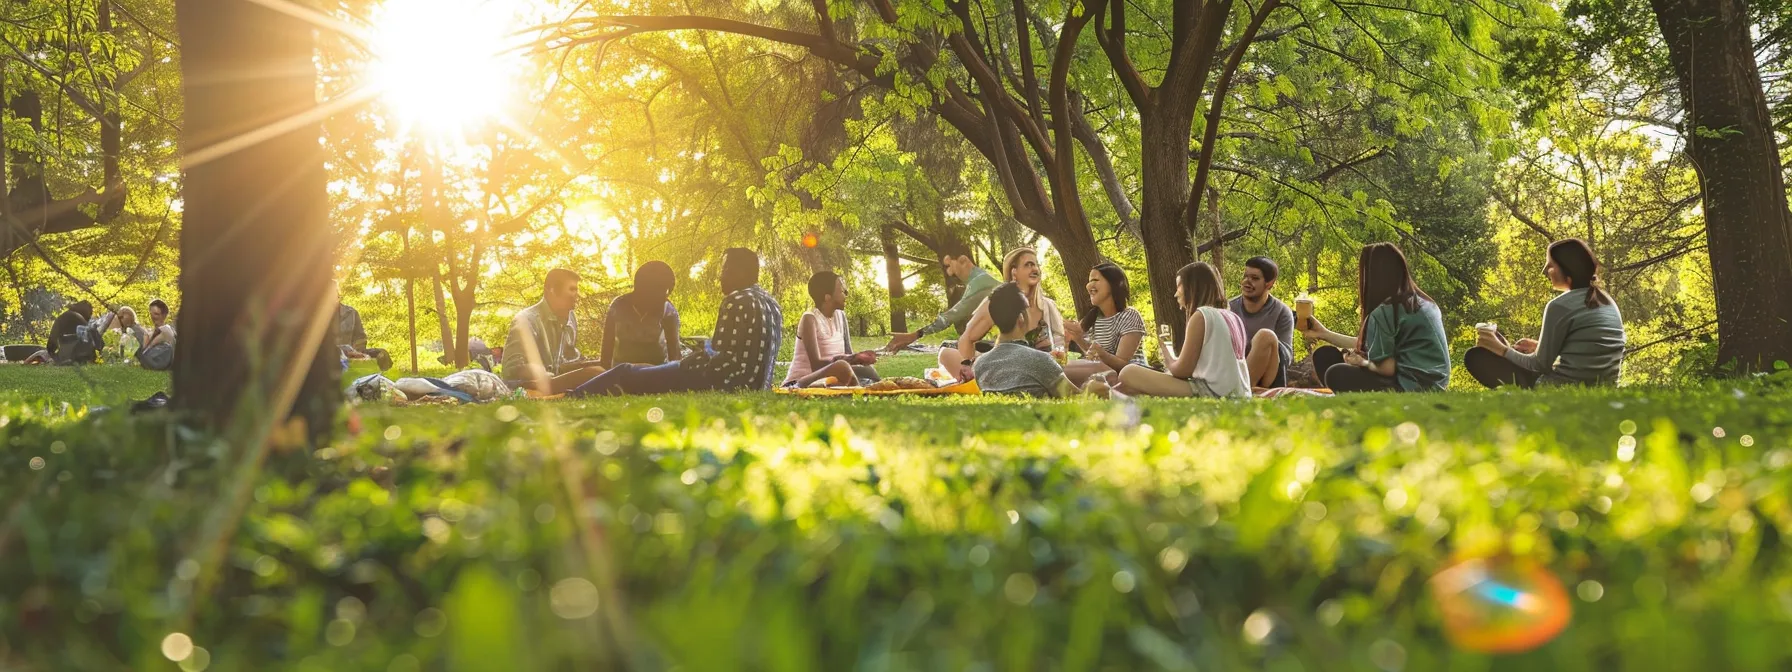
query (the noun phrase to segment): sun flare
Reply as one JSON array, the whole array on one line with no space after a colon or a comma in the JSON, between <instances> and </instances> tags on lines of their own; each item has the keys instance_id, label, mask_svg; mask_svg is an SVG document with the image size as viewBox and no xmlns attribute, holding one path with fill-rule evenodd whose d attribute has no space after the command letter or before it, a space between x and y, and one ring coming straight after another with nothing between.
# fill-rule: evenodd
<instances>
[{"instance_id":1,"label":"sun flare","mask_svg":"<svg viewBox=\"0 0 1792 672\"><path fill-rule=\"evenodd\" d=\"M370 69L371 79L388 111L401 127L436 134L466 132L499 116L512 97L514 80L524 64L508 43L516 18L499 8L503 3L480 0L388 0L374 13L371 31L373 62Z\"/></svg>"}]
</instances>

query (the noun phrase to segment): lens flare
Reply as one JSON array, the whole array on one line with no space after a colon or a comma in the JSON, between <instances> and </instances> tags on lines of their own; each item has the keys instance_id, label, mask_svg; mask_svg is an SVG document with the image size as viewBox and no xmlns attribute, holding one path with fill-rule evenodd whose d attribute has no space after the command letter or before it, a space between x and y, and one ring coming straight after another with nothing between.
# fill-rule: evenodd
<instances>
[{"instance_id":1,"label":"lens flare","mask_svg":"<svg viewBox=\"0 0 1792 672\"><path fill-rule=\"evenodd\" d=\"M1516 653L1536 648L1557 636L1568 624L1572 611L1566 591L1554 575L1532 560L1499 557L1469 559L1457 563L1436 574L1430 581L1431 593L1439 608L1447 638L1458 648L1483 653Z\"/></svg>"},{"instance_id":2,"label":"lens flare","mask_svg":"<svg viewBox=\"0 0 1792 672\"><path fill-rule=\"evenodd\" d=\"M813 232L807 232L802 235L801 243L804 248L814 248L818 246L819 242L819 235Z\"/></svg>"}]
</instances>

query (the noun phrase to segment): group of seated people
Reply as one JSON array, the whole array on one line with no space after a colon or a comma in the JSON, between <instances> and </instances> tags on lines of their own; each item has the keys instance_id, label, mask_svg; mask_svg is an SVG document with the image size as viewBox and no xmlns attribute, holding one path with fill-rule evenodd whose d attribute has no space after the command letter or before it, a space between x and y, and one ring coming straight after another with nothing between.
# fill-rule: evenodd
<instances>
[{"instance_id":1,"label":"group of seated people","mask_svg":"<svg viewBox=\"0 0 1792 672\"><path fill-rule=\"evenodd\" d=\"M151 323L147 329L139 322L135 310L129 306L120 306L97 317L93 316L94 307L90 301L81 300L69 305L54 321L44 346L40 349L25 349L26 355L18 360L28 364L90 364L102 359L117 362L135 361L144 369L165 371L171 369L176 338L168 306L162 299L154 299L147 304ZM108 347L107 338L115 334L115 345ZM9 360L16 346L7 346Z\"/></svg>"},{"instance_id":2,"label":"group of seated people","mask_svg":"<svg viewBox=\"0 0 1792 672\"><path fill-rule=\"evenodd\" d=\"M1279 267L1265 256L1245 261L1239 296L1229 299L1220 272L1211 264L1196 261L1177 271L1175 297L1185 317L1179 341L1170 327L1160 330L1157 368L1146 363L1146 321L1130 303L1131 287L1123 269L1105 261L1090 270L1084 287L1091 306L1078 320L1067 320L1042 288L1043 272L1037 252L1023 247L1006 254L998 278L976 265L968 248L954 246L941 255L942 266L966 288L961 298L922 329L895 335L882 350L895 352L948 327L958 327L959 338L940 343L939 366L961 380L976 379L984 392L1052 396L1121 394L1178 397L1247 397L1260 390L1288 386L1297 328L1315 348L1310 359L1319 384L1335 392L1442 390L1448 386L1453 364L1440 309L1415 283L1405 254L1393 243L1365 245L1359 256L1356 335L1340 334L1308 314L1299 326L1294 311L1274 295ZM665 262L648 262L637 271L633 290L612 300L604 325L601 357L589 359L579 353L574 309L579 298L579 276L561 268L547 273L542 300L516 314L501 353L506 381L542 394L572 396L770 389L785 324L779 303L758 285L759 257L749 249L733 248L723 253L721 305L713 338L688 355L681 344L678 312L669 300L677 276ZM1597 278L1598 263L1584 241L1569 239L1549 245L1544 273L1561 294L1546 307L1540 336L1510 342L1494 328L1479 329L1477 345L1466 354L1465 369L1484 385L1615 384L1626 345L1621 315ZM796 322L796 345L783 386L856 385L877 380L876 351L854 351L848 334L846 285L836 272L819 272L809 280L811 307Z\"/></svg>"}]
</instances>

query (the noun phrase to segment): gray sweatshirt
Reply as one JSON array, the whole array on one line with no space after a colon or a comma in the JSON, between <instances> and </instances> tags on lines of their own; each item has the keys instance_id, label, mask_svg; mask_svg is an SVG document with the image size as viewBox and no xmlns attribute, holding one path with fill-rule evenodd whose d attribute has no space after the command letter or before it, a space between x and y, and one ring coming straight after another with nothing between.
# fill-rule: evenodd
<instances>
[{"instance_id":1,"label":"gray sweatshirt","mask_svg":"<svg viewBox=\"0 0 1792 672\"><path fill-rule=\"evenodd\" d=\"M1621 313L1615 304L1600 305L1590 308L1586 306L1588 288L1567 291L1547 304L1535 353L1528 355L1509 349L1505 357L1519 367L1541 374L1540 383L1576 383L1615 384L1620 373L1626 339Z\"/></svg>"}]
</instances>

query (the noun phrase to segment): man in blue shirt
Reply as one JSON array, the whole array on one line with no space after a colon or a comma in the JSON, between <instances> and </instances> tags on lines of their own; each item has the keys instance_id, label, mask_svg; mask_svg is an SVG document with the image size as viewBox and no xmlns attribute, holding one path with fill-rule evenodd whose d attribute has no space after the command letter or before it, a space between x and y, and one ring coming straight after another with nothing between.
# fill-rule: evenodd
<instances>
[{"instance_id":1,"label":"man in blue shirt","mask_svg":"<svg viewBox=\"0 0 1792 672\"><path fill-rule=\"evenodd\" d=\"M757 284L761 261L755 253L742 247L725 250L721 273L721 288L724 295L713 336L703 349L681 360L655 366L620 364L570 392L569 396L644 394L716 390L721 391L764 390L771 389L773 369L782 339L783 315L778 302Z\"/></svg>"}]
</instances>

